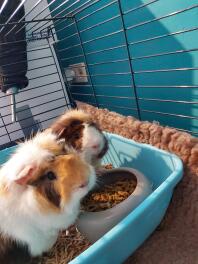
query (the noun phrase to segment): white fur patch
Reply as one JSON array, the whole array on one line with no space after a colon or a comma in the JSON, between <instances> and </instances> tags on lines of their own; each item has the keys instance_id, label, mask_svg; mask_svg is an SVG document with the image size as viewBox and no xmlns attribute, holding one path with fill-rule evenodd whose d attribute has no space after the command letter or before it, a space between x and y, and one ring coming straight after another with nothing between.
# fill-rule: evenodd
<instances>
[{"instance_id":1,"label":"white fur patch","mask_svg":"<svg viewBox=\"0 0 198 264\"><path fill-rule=\"evenodd\" d=\"M83 148L87 153L87 151L91 152L88 154L96 156L101 152L104 147L105 143L103 135L93 126L90 126L87 124L86 123L83 132L83 143L82 141ZM94 148L94 146L98 146L98 148Z\"/></svg>"}]
</instances>

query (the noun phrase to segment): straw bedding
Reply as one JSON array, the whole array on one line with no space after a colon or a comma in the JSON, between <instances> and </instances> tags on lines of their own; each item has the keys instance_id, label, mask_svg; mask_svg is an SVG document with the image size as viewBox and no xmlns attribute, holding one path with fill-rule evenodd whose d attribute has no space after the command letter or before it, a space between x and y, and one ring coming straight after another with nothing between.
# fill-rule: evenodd
<instances>
[{"instance_id":1,"label":"straw bedding","mask_svg":"<svg viewBox=\"0 0 198 264\"><path fill-rule=\"evenodd\" d=\"M37 262L40 264L65 264L67 263L77 256L91 245L88 240L84 237L77 231L75 226L71 226L67 231L63 231L61 232L57 241L53 248L47 253Z\"/></svg>"}]
</instances>

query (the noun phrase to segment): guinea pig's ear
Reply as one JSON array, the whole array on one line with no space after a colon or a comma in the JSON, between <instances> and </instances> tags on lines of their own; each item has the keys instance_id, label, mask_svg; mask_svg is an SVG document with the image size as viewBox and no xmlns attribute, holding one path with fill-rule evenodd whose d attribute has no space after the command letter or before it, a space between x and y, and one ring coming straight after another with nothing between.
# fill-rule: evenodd
<instances>
[{"instance_id":1,"label":"guinea pig's ear","mask_svg":"<svg viewBox=\"0 0 198 264\"><path fill-rule=\"evenodd\" d=\"M36 165L32 164L28 164L30 165L27 165L22 168L17 176L17 179L15 181L17 184L22 185L28 185L29 182L32 178L37 168Z\"/></svg>"},{"instance_id":2,"label":"guinea pig's ear","mask_svg":"<svg viewBox=\"0 0 198 264\"><path fill-rule=\"evenodd\" d=\"M61 124L57 123L58 124L53 125L51 129L52 129L52 132L56 134L59 139L62 139L65 132L66 127Z\"/></svg>"},{"instance_id":3,"label":"guinea pig's ear","mask_svg":"<svg viewBox=\"0 0 198 264\"><path fill-rule=\"evenodd\" d=\"M65 126L64 128L61 128L61 129L57 131L57 134L58 138L62 138L64 135L66 130Z\"/></svg>"},{"instance_id":4,"label":"guinea pig's ear","mask_svg":"<svg viewBox=\"0 0 198 264\"><path fill-rule=\"evenodd\" d=\"M79 130L83 128L83 122L81 120L77 120L75 119L73 120L69 120L68 124L65 126L60 126L60 125L55 128L57 129L53 130L57 133L59 139L60 138L68 138L68 137L70 138L72 134Z\"/></svg>"}]
</instances>

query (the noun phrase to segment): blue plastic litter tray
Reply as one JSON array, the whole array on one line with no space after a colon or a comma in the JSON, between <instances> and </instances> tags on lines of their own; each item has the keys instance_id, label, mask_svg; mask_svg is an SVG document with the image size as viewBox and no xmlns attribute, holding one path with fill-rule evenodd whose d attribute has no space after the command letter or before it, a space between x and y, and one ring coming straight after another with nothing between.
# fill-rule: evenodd
<instances>
[{"instance_id":1,"label":"blue plastic litter tray","mask_svg":"<svg viewBox=\"0 0 198 264\"><path fill-rule=\"evenodd\" d=\"M144 175L148 177L153 184L153 192L132 212L113 228L101 238L85 251L68 264L120 264L136 250L148 237L160 223L165 213L171 199L176 184L181 180L183 172L183 166L181 160L176 156L170 153L158 149L146 144L140 144L132 140L127 139L117 135L106 133L109 140L110 149L104 159L104 164L108 163L112 163L114 167L131 167L141 171Z\"/></svg>"},{"instance_id":2,"label":"blue plastic litter tray","mask_svg":"<svg viewBox=\"0 0 198 264\"><path fill-rule=\"evenodd\" d=\"M170 153L158 149L149 145L136 143L135 141L127 139L117 135L106 133L109 140L110 147L108 152L103 161L104 164L108 163L112 163L114 167L131 167L141 171L144 175L148 177L153 184L153 192L133 211L112 229L80 255L70 262L70 264L116 264L120 264L138 248L154 230L160 223L167 209L175 187L182 177L183 168L181 160L176 156ZM0 151L0 162L1 164L5 162L13 151L15 147L13 147Z\"/></svg>"}]
</instances>

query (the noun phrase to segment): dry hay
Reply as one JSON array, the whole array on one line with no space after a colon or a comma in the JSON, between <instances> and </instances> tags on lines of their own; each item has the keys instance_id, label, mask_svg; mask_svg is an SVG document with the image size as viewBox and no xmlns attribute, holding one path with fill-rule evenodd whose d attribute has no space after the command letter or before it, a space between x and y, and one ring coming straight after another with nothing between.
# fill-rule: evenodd
<instances>
[{"instance_id":1,"label":"dry hay","mask_svg":"<svg viewBox=\"0 0 198 264\"><path fill-rule=\"evenodd\" d=\"M66 264L80 254L85 250L91 245L89 241L77 231L75 226L71 226L67 231L62 231L59 236L57 241L53 248L47 253L44 255L40 261L40 264Z\"/></svg>"}]
</instances>

